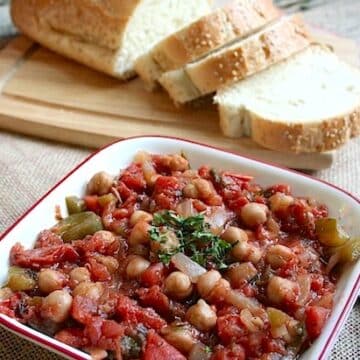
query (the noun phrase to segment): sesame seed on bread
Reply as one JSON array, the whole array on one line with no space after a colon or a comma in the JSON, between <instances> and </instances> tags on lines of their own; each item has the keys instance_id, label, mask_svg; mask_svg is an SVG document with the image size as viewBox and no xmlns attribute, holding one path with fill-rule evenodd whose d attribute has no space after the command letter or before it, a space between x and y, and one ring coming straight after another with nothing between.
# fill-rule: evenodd
<instances>
[{"instance_id":1,"label":"sesame seed on bread","mask_svg":"<svg viewBox=\"0 0 360 360\"><path fill-rule=\"evenodd\" d=\"M219 110L221 127L224 134L230 137L249 136L257 143L272 150L298 152L316 152L336 149L353 137L360 135L360 71L343 62L326 47L314 44L304 51L260 73L218 91L215 97Z\"/></svg>"},{"instance_id":2,"label":"sesame seed on bread","mask_svg":"<svg viewBox=\"0 0 360 360\"><path fill-rule=\"evenodd\" d=\"M311 40L304 23L298 16L284 17L260 31L245 38L235 42L195 62L188 64L180 69L167 72L162 75L159 80L160 84L168 91L175 103L185 103L194 100L194 96L198 97L212 93L220 88L238 81L263 70L274 64L287 58L303 50L310 45ZM197 94L193 91L187 92L189 81L192 83L192 87L197 89Z\"/></svg>"}]
</instances>

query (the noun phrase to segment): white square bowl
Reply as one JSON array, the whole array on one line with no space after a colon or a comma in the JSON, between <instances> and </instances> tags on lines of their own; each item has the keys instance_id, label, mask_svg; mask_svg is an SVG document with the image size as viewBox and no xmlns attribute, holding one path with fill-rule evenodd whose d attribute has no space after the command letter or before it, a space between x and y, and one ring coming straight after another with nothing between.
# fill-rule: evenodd
<instances>
[{"instance_id":1,"label":"white square bowl","mask_svg":"<svg viewBox=\"0 0 360 360\"><path fill-rule=\"evenodd\" d=\"M280 183L290 184L294 194L311 197L327 205L331 216L337 218L349 234L353 236L360 236L360 201L350 194L325 182L292 171L244 157L205 145L174 138L155 136L146 136L122 140L111 144L90 156L67 175L38 201L12 226L0 237L0 284L5 284L9 265L9 254L11 247L18 241L27 248L32 247L39 232L44 229L51 227L55 223L54 212L55 205L60 205L62 213L66 213L64 197L70 195L83 196L85 185L94 173L103 170L115 175L132 161L135 154L140 150L145 150L152 153L178 153L182 151L187 155L193 168L205 164L221 169L230 169L240 171L245 174L254 176L256 182L264 186ZM360 260L345 267L338 283L334 304L334 308L320 336L310 348L302 355L302 359L311 360L325 360L327 357L342 326L346 320L358 295L360 287ZM17 334L52 351L71 359L90 359L90 356L26 326L0 313L0 325Z\"/></svg>"}]
</instances>

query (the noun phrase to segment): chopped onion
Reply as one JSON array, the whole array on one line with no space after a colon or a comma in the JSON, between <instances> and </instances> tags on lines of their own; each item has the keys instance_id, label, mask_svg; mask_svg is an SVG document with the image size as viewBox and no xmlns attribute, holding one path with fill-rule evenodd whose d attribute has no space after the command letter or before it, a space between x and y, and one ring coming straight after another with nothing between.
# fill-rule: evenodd
<instances>
[{"instance_id":1,"label":"chopped onion","mask_svg":"<svg viewBox=\"0 0 360 360\"><path fill-rule=\"evenodd\" d=\"M134 158L134 162L142 164L146 161L150 161L151 160L151 156L148 152L141 150L137 152Z\"/></svg>"},{"instance_id":2,"label":"chopped onion","mask_svg":"<svg viewBox=\"0 0 360 360\"><path fill-rule=\"evenodd\" d=\"M188 359L191 360L209 360L211 357L211 352L207 351L206 347L205 345L201 343L196 343L198 344L195 344L189 354Z\"/></svg>"},{"instance_id":3,"label":"chopped onion","mask_svg":"<svg viewBox=\"0 0 360 360\"><path fill-rule=\"evenodd\" d=\"M196 283L199 276L207 272L207 270L189 258L189 257L182 253L178 253L172 257L172 261L176 268L181 271L185 274L188 275L193 283Z\"/></svg>"},{"instance_id":4,"label":"chopped onion","mask_svg":"<svg viewBox=\"0 0 360 360\"><path fill-rule=\"evenodd\" d=\"M299 275L297 281L299 285L300 289L300 293L299 296L298 301L297 301L299 305L304 305L307 301L310 295L311 279L309 275Z\"/></svg>"},{"instance_id":5,"label":"chopped onion","mask_svg":"<svg viewBox=\"0 0 360 360\"><path fill-rule=\"evenodd\" d=\"M154 176L156 175L156 171L153 165L150 161L146 160L142 163L142 168L145 180L147 184L147 185L152 186L154 183Z\"/></svg>"},{"instance_id":6,"label":"chopped onion","mask_svg":"<svg viewBox=\"0 0 360 360\"><path fill-rule=\"evenodd\" d=\"M226 224L231 218L233 215L224 208L222 207L217 207L212 209L211 213L206 217L206 222L210 223L211 230L213 233L217 235L221 233L224 228Z\"/></svg>"},{"instance_id":7,"label":"chopped onion","mask_svg":"<svg viewBox=\"0 0 360 360\"><path fill-rule=\"evenodd\" d=\"M250 332L256 332L263 328L264 324L262 320L258 317L254 317L252 313L247 309L243 309L240 314L240 318L242 322Z\"/></svg>"},{"instance_id":8,"label":"chopped onion","mask_svg":"<svg viewBox=\"0 0 360 360\"><path fill-rule=\"evenodd\" d=\"M340 253L338 252L331 256L326 267L326 273L329 274L332 270L340 261Z\"/></svg>"},{"instance_id":9,"label":"chopped onion","mask_svg":"<svg viewBox=\"0 0 360 360\"><path fill-rule=\"evenodd\" d=\"M243 309L247 309L254 315L256 315L261 316L265 314L265 311L261 307L257 301L256 299L247 297L241 293L232 289L230 289L225 300L229 303L235 306L241 310Z\"/></svg>"},{"instance_id":10,"label":"chopped onion","mask_svg":"<svg viewBox=\"0 0 360 360\"><path fill-rule=\"evenodd\" d=\"M190 199L185 199L185 200L179 203L176 208L176 213L181 216L185 218L196 215L197 213L193 206L192 200Z\"/></svg>"}]
</instances>

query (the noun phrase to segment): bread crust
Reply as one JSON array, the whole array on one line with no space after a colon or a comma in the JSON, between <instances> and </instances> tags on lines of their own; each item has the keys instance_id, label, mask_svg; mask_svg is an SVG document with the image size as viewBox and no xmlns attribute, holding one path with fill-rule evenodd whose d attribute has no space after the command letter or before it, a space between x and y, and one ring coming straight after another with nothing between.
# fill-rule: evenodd
<instances>
[{"instance_id":1,"label":"bread crust","mask_svg":"<svg viewBox=\"0 0 360 360\"><path fill-rule=\"evenodd\" d=\"M227 50L223 50L195 63L189 65L184 68L186 72L195 85L203 95L213 92L222 87L236 82L246 77L266 69L270 66L287 58L303 50L311 44L311 38L301 18L297 16L290 16L282 19L274 25L239 42L238 45L232 45Z\"/></svg>"},{"instance_id":2,"label":"bread crust","mask_svg":"<svg viewBox=\"0 0 360 360\"><path fill-rule=\"evenodd\" d=\"M249 115L251 119L251 138L260 145L270 149L278 151L302 153L309 152L318 152L334 150L345 144L350 138L360 135L360 103L357 108L345 114L324 120L311 123L296 123L276 122L272 120L266 119L250 111Z\"/></svg>"},{"instance_id":3,"label":"bread crust","mask_svg":"<svg viewBox=\"0 0 360 360\"><path fill-rule=\"evenodd\" d=\"M31 8L31 13L39 24L39 28L50 29L56 32L66 34L78 38L84 42L94 44L100 47L104 47L115 50L120 47L126 27L133 13L142 0L103 0L101 1L89 0L14 0L12 3L12 16L15 23L18 27L23 27L26 22L29 15L27 11Z\"/></svg>"},{"instance_id":4,"label":"bread crust","mask_svg":"<svg viewBox=\"0 0 360 360\"><path fill-rule=\"evenodd\" d=\"M164 71L168 71L179 68L192 61L222 46L239 37L243 37L256 30L279 17L281 13L279 9L273 5L272 0L243 0L241 1L234 1L230 4L224 7L216 10L210 14L202 17L188 26L166 38L153 49L152 54L154 59Z\"/></svg>"},{"instance_id":5,"label":"bread crust","mask_svg":"<svg viewBox=\"0 0 360 360\"><path fill-rule=\"evenodd\" d=\"M25 34L36 41L57 53L61 54L86 65L100 71L119 78L125 80L135 75L135 71L130 71L120 75L115 72L115 64L117 51L106 47L99 46L95 44L87 42L80 38L72 34L63 33L55 30L50 26L42 21L38 21L38 10L42 2L50 3L49 1L29 0L25 1L21 0L13 0L11 7L11 15L16 26Z\"/></svg>"}]
</instances>

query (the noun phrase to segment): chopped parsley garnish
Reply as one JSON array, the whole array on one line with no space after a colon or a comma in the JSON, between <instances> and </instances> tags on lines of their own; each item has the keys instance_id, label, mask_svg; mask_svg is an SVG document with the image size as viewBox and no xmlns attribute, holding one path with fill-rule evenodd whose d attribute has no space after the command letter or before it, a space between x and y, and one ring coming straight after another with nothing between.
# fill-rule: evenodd
<instances>
[{"instance_id":1,"label":"chopped parsley garnish","mask_svg":"<svg viewBox=\"0 0 360 360\"><path fill-rule=\"evenodd\" d=\"M161 243L165 242L169 231L174 232L179 242L179 247L165 252L158 252L159 260L166 264L171 261L171 257L177 253L181 252L189 256L192 260L205 267L215 267L219 269L227 268L226 259L228 254L232 247L231 245L210 231L210 225L206 223L204 215L201 214L184 218L171 211L163 211L155 214L152 223L153 226L149 232L151 240Z\"/></svg>"}]
</instances>

